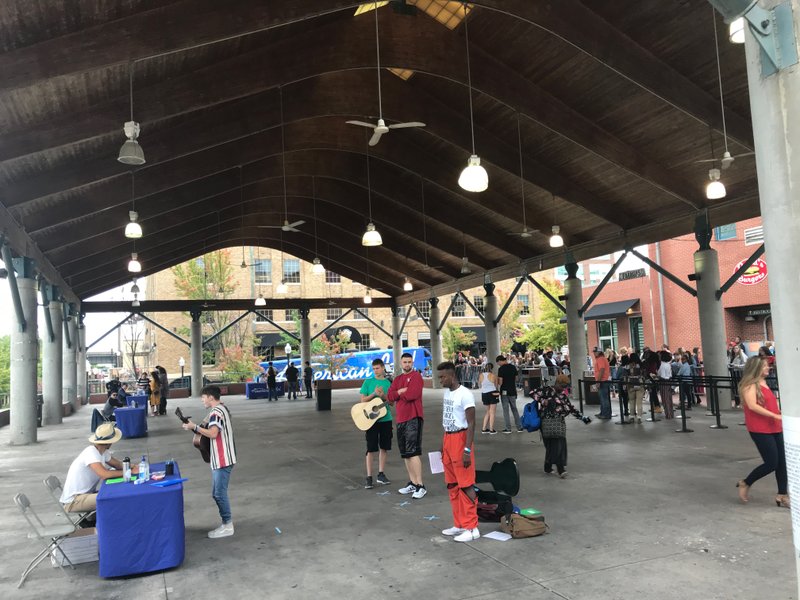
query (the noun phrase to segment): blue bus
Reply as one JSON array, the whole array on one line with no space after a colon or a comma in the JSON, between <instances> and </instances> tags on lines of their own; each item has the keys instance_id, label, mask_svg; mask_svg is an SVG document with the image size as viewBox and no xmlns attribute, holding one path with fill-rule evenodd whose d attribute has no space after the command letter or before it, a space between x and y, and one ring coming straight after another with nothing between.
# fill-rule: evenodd
<instances>
[{"instance_id":1,"label":"blue bus","mask_svg":"<svg viewBox=\"0 0 800 600\"><path fill-rule=\"evenodd\" d=\"M373 376L372 361L377 358L382 359L390 373L394 371L393 358L393 351L389 349L343 353L337 356L346 357L346 361L341 373L334 375L333 380L359 380L368 378ZM414 358L414 369L430 374L431 365L431 355L427 348L421 347L408 347L403 349L404 353L410 353ZM331 379L331 372L319 362L319 356L311 359L311 364L314 369L314 380ZM284 378L287 365L287 359L273 360L273 366L277 371L279 380ZM291 360L301 372L300 378L302 379L302 365L299 357ZM266 372L269 362L261 362L260 364Z\"/></svg>"}]
</instances>

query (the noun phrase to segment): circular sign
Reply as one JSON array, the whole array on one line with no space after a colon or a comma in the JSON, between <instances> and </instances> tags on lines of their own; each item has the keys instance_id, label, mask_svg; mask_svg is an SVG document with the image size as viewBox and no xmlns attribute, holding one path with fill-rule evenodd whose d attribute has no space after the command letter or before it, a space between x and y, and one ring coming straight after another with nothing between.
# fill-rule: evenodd
<instances>
[{"instance_id":1,"label":"circular sign","mask_svg":"<svg viewBox=\"0 0 800 600\"><path fill-rule=\"evenodd\" d=\"M754 285L763 281L767 276L767 267L766 262L759 258L738 278L737 282L744 285ZM745 263L744 259L735 266L734 271L735 272Z\"/></svg>"}]
</instances>

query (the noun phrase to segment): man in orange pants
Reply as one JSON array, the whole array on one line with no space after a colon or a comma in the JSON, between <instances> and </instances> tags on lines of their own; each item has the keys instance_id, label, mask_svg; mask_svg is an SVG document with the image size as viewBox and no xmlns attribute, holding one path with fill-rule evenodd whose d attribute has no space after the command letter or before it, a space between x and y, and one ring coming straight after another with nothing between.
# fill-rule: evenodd
<instances>
[{"instance_id":1,"label":"man in orange pants","mask_svg":"<svg viewBox=\"0 0 800 600\"><path fill-rule=\"evenodd\" d=\"M442 531L443 535L454 536L454 540L460 542L469 542L479 538L476 494L474 490L475 478L475 468L472 453L475 425L475 402L471 391L460 384L457 379L454 364L450 362L442 362L437 368L440 383L444 389L442 458L446 482L454 520L454 526Z\"/></svg>"}]
</instances>

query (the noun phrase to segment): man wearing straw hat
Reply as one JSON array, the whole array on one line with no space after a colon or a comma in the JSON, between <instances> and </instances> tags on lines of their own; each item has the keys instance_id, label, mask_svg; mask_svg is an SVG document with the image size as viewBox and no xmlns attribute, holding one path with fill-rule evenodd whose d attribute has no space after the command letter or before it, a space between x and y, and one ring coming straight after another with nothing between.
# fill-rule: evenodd
<instances>
[{"instance_id":1,"label":"man wearing straw hat","mask_svg":"<svg viewBox=\"0 0 800 600\"><path fill-rule=\"evenodd\" d=\"M97 487L101 480L119 477L122 470L122 462L113 457L109 450L112 445L121 439L123 433L109 421L98 426L93 435L87 439L92 444L86 447L71 464L69 469L60 500L67 512L90 512L96 510ZM132 466L132 473L138 473L138 466Z\"/></svg>"}]
</instances>

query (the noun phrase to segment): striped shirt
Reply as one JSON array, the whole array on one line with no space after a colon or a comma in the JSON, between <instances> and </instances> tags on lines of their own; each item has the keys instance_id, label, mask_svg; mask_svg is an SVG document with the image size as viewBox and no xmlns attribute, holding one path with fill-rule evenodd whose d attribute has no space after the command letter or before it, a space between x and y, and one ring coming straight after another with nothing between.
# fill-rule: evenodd
<instances>
[{"instance_id":1,"label":"striped shirt","mask_svg":"<svg viewBox=\"0 0 800 600\"><path fill-rule=\"evenodd\" d=\"M230 413L225 405L220 403L210 411L208 419L208 429L216 426L219 430L217 437L210 440L211 452L211 469L218 469L234 465L236 462L236 452L232 425Z\"/></svg>"}]
</instances>

